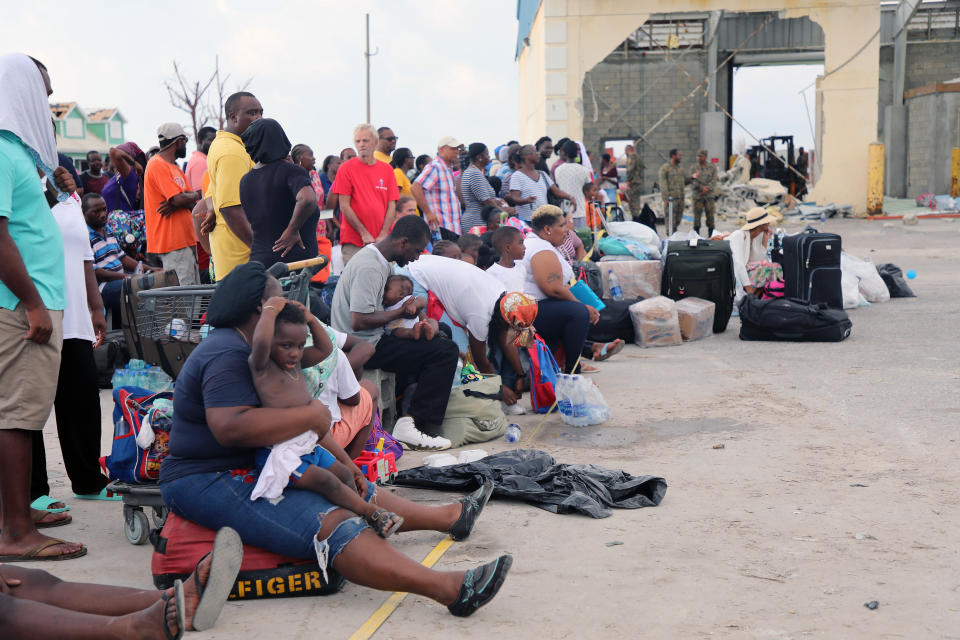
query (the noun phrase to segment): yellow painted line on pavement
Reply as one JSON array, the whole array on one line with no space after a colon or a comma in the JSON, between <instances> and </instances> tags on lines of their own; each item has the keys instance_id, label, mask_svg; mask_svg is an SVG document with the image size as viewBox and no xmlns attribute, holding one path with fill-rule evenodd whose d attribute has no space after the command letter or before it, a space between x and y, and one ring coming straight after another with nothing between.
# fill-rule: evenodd
<instances>
[{"instance_id":1,"label":"yellow painted line on pavement","mask_svg":"<svg viewBox=\"0 0 960 640\"><path fill-rule=\"evenodd\" d=\"M351 635L349 640L368 640L399 606L408 594L407 592L394 592L361 626L358 630ZM425 567L432 568L453 543L453 539L447 536L434 547L421 563Z\"/></svg>"}]
</instances>

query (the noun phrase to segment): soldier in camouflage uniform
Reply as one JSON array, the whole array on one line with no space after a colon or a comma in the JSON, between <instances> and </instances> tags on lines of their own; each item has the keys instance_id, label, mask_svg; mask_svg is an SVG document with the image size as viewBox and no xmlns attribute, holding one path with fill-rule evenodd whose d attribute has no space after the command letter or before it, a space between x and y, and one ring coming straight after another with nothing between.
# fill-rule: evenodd
<instances>
[{"instance_id":1,"label":"soldier in camouflage uniform","mask_svg":"<svg viewBox=\"0 0 960 640\"><path fill-rule=\"evenodd\" d=\"M692 175L693 199L693 212L694 220L693 227L696 232L700 234L701 217L702 213L706 213L706 222L708 230L708 237L712 236L715 225L715 206L717 175L717 169L714 164L707 162L707 150L699 149L697 156L697 164L693 169Z\"/></svg>"},{"instance_id":2,"label":"soldier in camouflage uniform","mask_svg":"<svg viewBox=\"0 0 960 640\"><path fill-rule=\"evenodd\" d=\"M671 198L673 203L673 224L668 233L673 233L679 227L684 211L684 187L689 180L681 164L683 154L677 149L671 149L669 153L669 161L662 166L659 171L659 182L663 203L664 223L666 227L669 223L670 215L668 209L668 204Z\"/></svg>"},{"instance_id":3,"label":"soldier in camouflage uniform","mask_svg":"<svg viewBox=\"0 0 960 640\"><path fill-rule=\"evenodd\" d=\"M638 218L641 211L640 200L642 192L643 182L643 174L645 167L640 150L640 140L638 140L633 152L628 159L626 167L626 178L628 182L628 189L627 196L630 208L630 213L633 218Z\"/></svg>"}]
</instances>

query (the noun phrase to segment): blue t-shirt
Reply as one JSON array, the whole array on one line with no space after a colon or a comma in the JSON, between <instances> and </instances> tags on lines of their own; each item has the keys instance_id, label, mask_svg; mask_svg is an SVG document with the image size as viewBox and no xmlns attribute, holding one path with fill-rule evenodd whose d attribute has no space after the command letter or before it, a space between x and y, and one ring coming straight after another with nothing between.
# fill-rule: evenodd
<instances>
[{"instance_id":1,"label":"blue t-shirt","mask_svg":"<svg viewBox=\"0 0 960 640\"><path fill-rule=\"evenodd\" d=\"M230 448L218 443L206 422L205 409L260 405L248 364L251 349L241 335L233 328L217 328L212 331L190 355L177 378L174 396L174 417L170 437L170 453L161 466L160 483L193 474L255 467L255 448Z\"/></svg>"},{"instance_id":2,"label":"blue t-shirt","mask_svg":"<svg viewBox=\"0 0 960 640\"><path fill-rule=\"evenodd\" d=\"M28 274L47 309L62 311L65 307L65 274L63 244L61 233L44 194L33 157L17 136L3 129L0 133L0 216L7 219L8 232L16 245ZM20 300L0 281L0 307L13 310Z\"/></svg>"}]
</instances>

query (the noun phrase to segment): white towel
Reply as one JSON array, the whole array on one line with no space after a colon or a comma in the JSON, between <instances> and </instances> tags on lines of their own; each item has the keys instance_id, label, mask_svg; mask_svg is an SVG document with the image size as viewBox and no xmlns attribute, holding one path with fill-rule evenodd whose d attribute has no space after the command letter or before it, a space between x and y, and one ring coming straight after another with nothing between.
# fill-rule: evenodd
<instances>
[{"instance_id":1,"label":"white towel","mask_svg":"<svg viewBox=\"0 0 960 640\"><path fill-rule=\"evenodd\" d=\"M37 159L46 166L39 167L52 177L52 171L59 165L51 113L41 72L34 62L25 54L7 54L0 56L0 130L6 130L17 136L24 145L33 151Z\"/></svg>"},{"instance_id":2,"label":"white towel","mask_svg":"<svg viewBox=\"0 0 960 640\"><path fill-rule=\"evenodd\" d=\"M296 437L273 446L269 455L260 473L251 497L251 501L262 497L272 500L278 500L281 496L289 481L289 475L301 464L301 457L313 451L319 441L316 432L308 431Z\"/></svg>"}]
</instances>

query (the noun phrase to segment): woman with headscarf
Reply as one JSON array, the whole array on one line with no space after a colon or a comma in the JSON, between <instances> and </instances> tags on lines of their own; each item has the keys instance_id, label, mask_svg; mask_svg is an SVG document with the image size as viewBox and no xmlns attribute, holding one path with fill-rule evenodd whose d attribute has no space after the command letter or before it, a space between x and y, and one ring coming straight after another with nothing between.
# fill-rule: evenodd
<instances>
[{"instance_id":1,"label":"woman with headscarf","mask_svg":"<svg viewBox=\"0 0 960 640\"><path fill-rule=\"evenodd\" d=\"M106 202L108 214L106 225L106 232L115 237L123 250L132 257L139 260L145 258L146 247L145 218L142 204L143 180L147 159L145 154L135 142L127 142L109 149L109 157L115 169L114 174L102 189L101 194Z\"/></svg>"},{"instance_id":2,"label":"woman with headscarf","mask_svg":"<svg viewBox=\"0 0 960 640\"><path fill-rule=\"evenodd\" d=\"M292 146L277 120L263 118L251 124L241 136L247 152L256 165L241 179L239 190L243 210L251 225L254 236L250 259L269 265L281 261L290 262L318 256L316 229L319 218L316 195L307 172L303 167L285 160Z\"/></svg>"},{"instance_id":3,"label":"woman with headscarf","mask_svg":"<svg viewBox=\"0 0 960 640\"><path fill-rule=\"evenodd\" d=\"M314 415L330 412L319 399L303 407L261 408L248 364L254 332L267 299L283 294L280 285L258 261L238 266L219 283L208 305L207 322L215 328L193 352L178 376L173 424L170 435L170 454L161 468L160 483L165 503L179 516L209 528L232 527L244 542L291 558L316 559L324 573L330 566L351 582L387 591L411 591L446 605L454 616L469 615L493 598L511 566L512 558L508 555L471 570L446 573L425 568L399 552L354 513L338 507L318 493L287 488L279 502L250 499L258 476L254 459L257 447L271 446L317 427ZM448 532L456 541L468 538L494 488L492 481L459 502L438 506L416 505L368 482L342 449L331 445L331 453L351 470L358 494L405 519L402 531L427 530Z\"/></svg>"}]
</instances>

